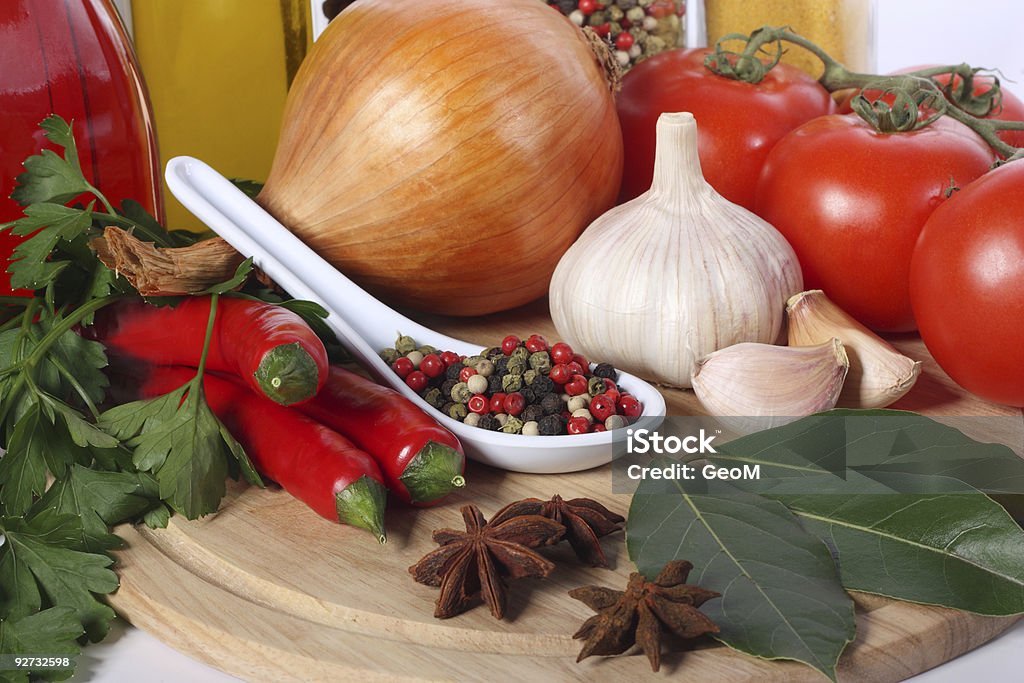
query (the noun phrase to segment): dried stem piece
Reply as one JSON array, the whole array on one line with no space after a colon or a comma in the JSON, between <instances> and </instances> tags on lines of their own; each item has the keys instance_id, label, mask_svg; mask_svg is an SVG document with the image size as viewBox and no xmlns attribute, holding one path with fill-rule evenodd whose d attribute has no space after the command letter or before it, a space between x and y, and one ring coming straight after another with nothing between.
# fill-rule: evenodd
<instances>
[{"instance_id":1,"label":"dried stem piece","mask_svg":"<svg viewBox=\"0 0 1024 683\"><path fill-rule=\"evenodd\" d=\"M191 246L178 248L162 248L140 240L121 228L106 226L102 237L94 239L89 243L105 266L126 278L142 296L173 296L197 294L216 284L230 280L244 257L222 239L217 237L201 241Z\"/></svg>"}]
</instances>

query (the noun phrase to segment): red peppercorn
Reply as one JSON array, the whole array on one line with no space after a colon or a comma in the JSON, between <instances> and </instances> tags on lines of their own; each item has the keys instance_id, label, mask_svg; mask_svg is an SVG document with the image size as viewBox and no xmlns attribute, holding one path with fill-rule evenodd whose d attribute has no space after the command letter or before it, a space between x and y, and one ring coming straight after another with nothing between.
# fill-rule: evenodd
<instances>
[{"instance_id":1,"label":"red peppercorn","mask_svg":"<svg viewBox=\"0 0 1024 683\"><path fill-rule=\"evenodd\" d=\"M399 377L403 379L407 378L411 372L415 369L413 362L408 358L403 356L395 360L392 364L392 368Z\"/></svg>"},{"instance_id":2,"label":"red peppercorn","mask_svg":"<svg viewBox=\"0 0 1024 683\"><path fill-rule=\"evenodd\" d=\"M426 354L420 364L419 368L428 378L435 378L441 376L445 370L445 364L437 354Z\"/></svg>"},{"instance_id":3,"label":"red peppercorn","mask_svg":"<svg viewBox=\"0 0 1024 683\"><path fill-rule=\"evenodd\" d=\"M613 399L606 394L599 394L592 399L589 406L590 413L598 421L603 422L612 415L616 414L616 405Z\"/></svg>"},{"instance_id":4,"label":"red peppercorn","mask_svg":"<svg viewBox=\"0 0 1024 683\"><path fill-rule=\"evenodd\" d=\"M628 19L624 18L619 21L620 26L624 31L627 30L633 26L633 22Z\"/></svg>"},{"instance_id":5,"label":"red peppercorn","mask_svg":"<svg viewBox=\"0 0 1024 683\"><path fill-rule=\"evenodd\" d=\"M461 359L459 355L451 351L445 351L440 354L440 357L446 368L458 362L461 362Z\"/></svg>"},{"instance_id":6,"label":"red peppercorn","mask_svg":"<svg viewBox=\"0 0 1024 683\"><path fill-rule=\"evenodd\" d=\"M507 356L511 355L519 346L521 342L517 336L513 335L508 335L502 340L501 347L502 352Z\"/></svg>"},{"instance_id":7,"label":"red peppercorn","mask_svg":"<svg viewBox=\"0 0 1024 683\"><path fill-rule=\"evenodd\" d=\"M558 342L551 347L550 353L553 364L569 364L573 359L574 352L571 347L571 346L563 342Z\"/></svg>"},{"instance_id":8,"label":"red peppercorn","mask_svg":"<svg viewBox=\"0 0 1024 683\"><path fill-rule=\"evenodd\" d=\"M532 353L542 352L548 350L548 344L545 338L540 335L534 334L529 337L525 343L526 349Z\"/></svg>"},{"instance_id":9,"label":"red peppercorn","mask_svg":"<svg viewBox=\"0 0 1024 683\"><path fill-rule=\"evenodd\" d=\"M407 385L418 393L427 387L429 381L427 375L418 370L414 370L408 374L408 375L405 379Z\"/></svg>"},{"instance_id":10,"label":"red peppercorn","mask_svg":"<svg viewBox=\"0 0 1024 683\"><path fill-rule=\"evenodd\" d=\"M467 382L469 378L477 374L478 374L477 369L470 367L465 367L460 370L459 375L459 382Z\"/></svg>"},{"instance_id":11,"label":"red peppercorn","mask_svg":"<svg viewBox=\"0 0 1024 683\"><path fill-rule=\"evenodd\" d=\"M591 27L595 32L599 36L603 38L608 36L610 33L610 23L606 22L599 25Z\"/></svg>"},{"instance_id":12,"label":"red peppercorn","mask_svg":"<svg viewBox=\"0 0 1024 683\"><path fill-rule=\"evenodd\" d=\"M635 39L633 35L625 31L623 31L617 35L615 42L616 48L625 51L632 47Z\"/></svg>"},{"instance_id":13,"label":"red peppercorn","mask_svg":"<svg viewBox=\"0 0 1024 683\"><path fill-rule=\"evenodd\" d=\"M573 376L571 381L565 385L565 392L571 396L575 396L587 393L588 389L588 383L586 378L583 375L577 374Z\"/></svg>"},{"instance_id":14,"label":"red peppercorn","mask_svg":"<svg viewBox=\"0 0 1024 683\"><path fill-rule=\"evenodd\" d=\"M561 385L565 384L571 380L573 374L565 364L557 364L552 367L548 376L554 383Z\"/></svg>"},{"instance_id":15,"label":"red peppercorn","mask_svg":"<svg viewBox=\"0 0 1024 683\"><path fill-rule=\"evenodd\" d=\"M517 392L514 392L507 394L503 402L504 412L512 416L517 416L522 413L526 406L526 400L522 393Z\"/></svg>"},{"instance_id":16,"label":"red peppercorn","mask_svg":"<svg viewBox=\"0 0 1024 683\"><path fill-rule=\"evenodd\" d=\"M638 417L642 412L642 407L639 401L635 397L627 393L620 396L617 407L620 414L630 417Z\"/></svg>"},{"instance_id":17,"label":"red peppercorn","mask_svg":"<svg viewBox=\"0 0 1024 683\"><path fill-rule=\"evenodd\" d=\"M591 431L591 423L586 417L575 417L569 419L567 425L567 430L569 434L584 434Z\"/></svg>"},{"instance_id":18,"label":"red peppercorn","mask_svg":"<svg viewBox=\"0 0 1024 683\"><path fill-rule=\"evenodd\" d=\"M567 366L572 375L585 375L584 365L583 367L579 362L573 361L569 363L568 362Z\"/></svg>"},{"instance_id":19,"label":"red peppercorn","mask_svg":"<svg viewBox=\"0 0 1024 683\"><path fill-rule=\"evenodd\" d=\"M490 407L488 399L483 394L478 394L471 397L467 403L467 408L472 412L482 415L490 412Z\"/></svg>"},{"instance_id":20,"label":"red peppercorn","mask_svg":"<svg viewBox=\"0 0 1024 683\"><path fill-rule=\"evenodd\" d=\"M597 9L597 5L596 0L579 0L578 4L578 8L581 13L585 15L589 15L593 13Z\"/></svg>"},{"instance_id":21,"label":"red peppercorn","mask_svg":"<svg viewBox=\"0 0 1024 683\"><path fill-rule=\"evenodd\" d=\"M606 432L607 430L606 425L599 423L597 423L592 426L592 431L596 433L599 432Z\"/></svg>"},{"instance_id":22,"label":"red peppercorn","mask_svg":"<svg viewBox=\"0 0 1024 683\"><path fill-rule=\"evenodd\" d=\"M503 412L504 408L504 401L506 397L506 394L502 392L496 392L491 396L490 403L490 411L495 414Z\"/></svg>"},{"instance_id":23,"label":"red peppercorn","mask_svg":"<svg viewBox=\"0 0 1024 683\"><path fill-rule=\"evenodd\" d=\"M576 352L573 356L573 361L581 366L583 370L582 374L589 376L590 372L590 366L589 362L586 357Z\"/></svg>"}]
</instances>

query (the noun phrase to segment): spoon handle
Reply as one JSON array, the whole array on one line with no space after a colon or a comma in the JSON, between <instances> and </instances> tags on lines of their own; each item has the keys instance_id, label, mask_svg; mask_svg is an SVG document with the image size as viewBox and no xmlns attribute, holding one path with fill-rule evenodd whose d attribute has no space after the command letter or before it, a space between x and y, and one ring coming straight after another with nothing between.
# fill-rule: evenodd
<instances>
[{"instance_id":1,"label":"spoon handle","mask_svg":"<svg viewBox=\"0 0 1024 683\"><path fill-rule=\"evenodd\" d=\"M476 353L479 347L439 334L400 314L370 295L324 260L255 202L207 164L191 157L176 157L167 164L166 180L174 196L202 221L243 255L253 257L254 263L294 297L314 301L329 311L328 323L343 342L367 367L390 380L395 377L378 355L379 350L393 344L398 332L409 335L418 341L464 353Z\"/></svg>"}]
</instances>

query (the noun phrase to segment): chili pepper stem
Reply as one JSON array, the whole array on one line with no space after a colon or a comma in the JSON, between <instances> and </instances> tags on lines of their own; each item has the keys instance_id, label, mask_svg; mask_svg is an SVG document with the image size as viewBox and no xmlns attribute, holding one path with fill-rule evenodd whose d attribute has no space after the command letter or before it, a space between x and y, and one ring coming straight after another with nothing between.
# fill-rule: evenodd
<instances>
[{"instance_id":1,"label":"chili pepper stem","mask_svg":"<svg viewBox=\"0 0 1024 683\"><path fill-rule=\"evenodd\" d=\"M409 463L400 479L410 494L411 502L416 503L435 501L457 489L464 487L466 482L462 474L463 456L453 448L429 440Z\"/></svg>"},{"instance_id":2,"label":"chili pepper stem","mask_svg":"<svg viewBox=\"0 0 1024 683\"><path fill-rule=\"evenodd\" d=\"M336 508L339 522L370 531L375 536L380 544L385 544L387 539L383 519L386 497L386 490L384 486L367 475L363 475L336 494Z\"/></svg>"},{"instance_id":3,"label":"chili pepper stem","mask_svg":"<svg viewBox=\"0 0 1024 683\"><path fill-rule=\"evenodd\" d=\"M265 354L254 374L255 379L267 397L283 405L291 405L303 402L313 397L318 389L318 366L310 354L297 342L296 342L275 347Z\"/></svg>"}]
</instances>

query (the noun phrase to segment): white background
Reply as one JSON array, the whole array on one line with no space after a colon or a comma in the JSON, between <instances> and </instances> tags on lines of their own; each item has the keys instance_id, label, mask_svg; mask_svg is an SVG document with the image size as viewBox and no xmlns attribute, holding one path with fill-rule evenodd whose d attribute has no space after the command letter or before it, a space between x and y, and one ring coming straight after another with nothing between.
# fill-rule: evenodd
<instances>
[{"instance_id":1,"label":"white background","mask_svg":"<svg viewBox=\"0 0 1024 683\"><path fill-rule=\"evenodd\" d=\"M903 67L929 63L957 63L965 61L973 65L1001 68L1007 88L1024 98L1024 2L1012 0L880 0L876 4L877 71L884 73ZM94 681L98 683L136 683L142 679L150 683L188 681L192 683L223 683L236 680L179 654L149 635L119 622L105 642L85 649L75 681ZM970 679L989 682L1021 680L1021 653L1024 649L1024 626L1023 622L1002 637L967 655L914 679L915 683L959 683Z\"/></svg>"}]
</instances>

